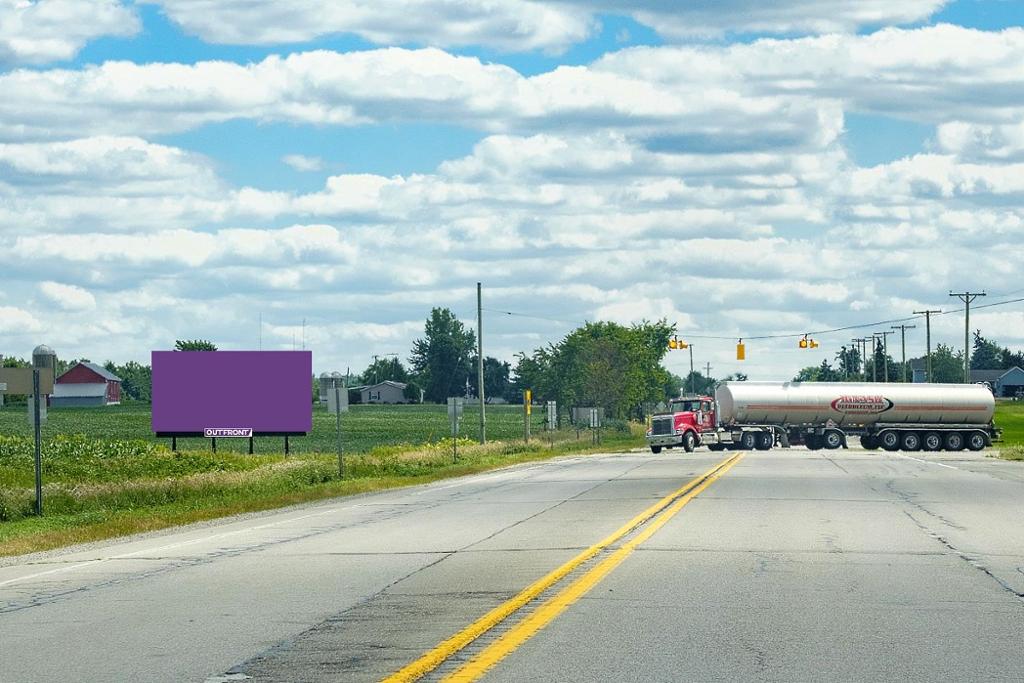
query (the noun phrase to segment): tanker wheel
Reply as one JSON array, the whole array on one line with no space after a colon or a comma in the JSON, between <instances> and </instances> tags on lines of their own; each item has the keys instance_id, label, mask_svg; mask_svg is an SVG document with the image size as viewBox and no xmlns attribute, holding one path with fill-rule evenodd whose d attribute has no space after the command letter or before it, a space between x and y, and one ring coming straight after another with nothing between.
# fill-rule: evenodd
<instances>
[{"instance_id":1,"label":"tanker wheel","mask_svg":"<svg viewBox=\"0 0 1024 683\"><path fill-rule=\"evenodd\" d=\"M922 440L920 436L917 432L904 432L901 438L901 448L905 451L915 451L920 449Z\"/></svg>"},{"instance_id":2,"label":"tanker wheel","mask_svg":"<svg viewBox=\"0 0 1024 683\"><path fill-rule=\"evenodd\" d=\"M742 450L754 450L757 443L757 435L753 432L743 432L739 441L739 445Z\"/></svg>"},{"instance_id":3,"label":"tanker wheel","mask_svg":"<svg viewBox=\"0 0 1024 683\"><path fill-rule=\"evenodd\" d=\"M922 442L923 451L940 451L942 446L942 439L940 434L935 432L929 432L924 435Z\"/></svg>"},{"instance_id":4,"label":"tanker wheel","mask_svg":"<svg viewBox=\"0 0 1024 683\"><path fill-rule=\"evenodd\" d=\"M964 438L962 434L958 432L951 432L946 434L944 442L945 449L949 451L958 451L963 449L964 445Z\"/></svg>"},{"instance_id":5,"label":"tanker wheel","mask_svg":"<svg viewBox=\"0 0 1024 683\"><path fill-rule=\"evenodd\" d=\"M662 451L662 446L657 446L651 445L650 449L653 454L658 454Z\"/></svg>"},{"instance_id":6,"label":"tanker wheel","mask_svg":"<svg viewBox=\"0 0 1024 683\"><path fill-rule=\"evenodd\" d=\"M987 440L984 434L980 432L971 432L967 439L967 446L970 451L980 451L984 449L987 444Z\"/></svg>"},{"instance_id":7,"label":"tanker wheel","mask_svg":"<svg viewBox=\"0 0 1024 683\"><path fill-rule=\"evenodd\" d=\"M814 451L819 450L823 447L822 439L817 435L811 434L806 436L805 441L807 449Z\"/></svg>"},{"instance_id":8,"label":"tanker wheel","mask_svg":"<svg viewBox=\"0 0 1024 683\"><path fill-rule=\"evenodd\" d=\"M827 430L822 437L822 443L825 448L832 450L840 448L843 443L843 438L842 433L836 430Z\"/></svg>"},{"instance_id":9,"label":"tanker wheel","mask_svg":"<svg viewBox=\"0 0 1024 683\"><path fill-rule=\"evenodd\" d=\"M874 436L866 435L862 435L860 438L860 443L862 447L867 450L874 450L878 448L879 444Z\"/></svg>"},{"instance_id":10,"label":"tanker wheel","mask_svg":"<svg viewBox=\"0 0 1024 683\"><path fill-rule=\"evenodd\" d=\"M895 451L899 449L900 443L900 436L898 432L890 430L888 430L881 433L879 436L880 445L887 451Z\"/></svg>"},{"instance_id":11,"label":"tanker wheel","mask_svg":"<svg viewBox=\"0 0 1024 683\"><path fill-rule=\"evenodd\" d=\"M696 438L693 432L688 432L683 436L682 443L683 447L686 452L689 453L693 452L696 446Z\"/></svg>"},{"instance_id":12,"label":"tanker wheel","mask_svg":"<svg viewBox=\"0 0 1024 683\"><path fill-rule=\"evenodd\" d=\"M763 433L758 435L756 446L757 450L770 450L774 444L774 435L770 433Z\"/></svg>"}]
</instances>

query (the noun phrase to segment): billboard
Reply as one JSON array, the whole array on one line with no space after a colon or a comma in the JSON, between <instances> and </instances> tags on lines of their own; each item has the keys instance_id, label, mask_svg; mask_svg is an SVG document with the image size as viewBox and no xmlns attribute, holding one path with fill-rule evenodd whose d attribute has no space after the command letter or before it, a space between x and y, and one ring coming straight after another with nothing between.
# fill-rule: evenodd
<instances>
[{"instance_id":1,"label":"billboard","mask_svg":"<svg viewBox=\"0 0 1024 683\"><path fill-rule=\"evenodd\" d=\"M214 351L198 352L154 351L152 357L152 430L159 436L215 436L304 435L312 431L312 355L310 351Z\"/></svg>"}]
</instances>

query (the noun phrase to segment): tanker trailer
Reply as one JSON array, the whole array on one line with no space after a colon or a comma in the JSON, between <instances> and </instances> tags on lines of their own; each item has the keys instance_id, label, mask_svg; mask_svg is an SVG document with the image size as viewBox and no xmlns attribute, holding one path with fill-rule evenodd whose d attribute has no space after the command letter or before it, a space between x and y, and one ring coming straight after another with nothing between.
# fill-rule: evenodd
<instances>
[{"instance_id":1,"label":"tanker trailer","mask_svg":"<svg viewBox=\"0 0 1024 683\"><path fill-rule=\"evenodd\" d=\"M999 439L1000 433L993 424L994 397L985 386L970 384L919 384L820 382L723 382L716 390L718 432L729 435L720 440L746 448L753 441L744 436L746 432L771 429L782 444L804 443L811 449L846 447L848 436L857 435L863 447L871 449L881 447L891 451L982 449Z\"/></svg>"}]
</instances>

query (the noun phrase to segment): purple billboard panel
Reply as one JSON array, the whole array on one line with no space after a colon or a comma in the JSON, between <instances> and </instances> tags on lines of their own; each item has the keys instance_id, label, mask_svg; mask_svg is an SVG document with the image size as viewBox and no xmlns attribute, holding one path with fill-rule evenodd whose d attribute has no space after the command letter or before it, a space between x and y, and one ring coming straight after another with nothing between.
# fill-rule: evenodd
<instances>
[{"instance_id":1,"label":"purple billboard panel","mask_svg":"<svg viewBox=\"0 0 1024 683\"><path fill-rule=\"evenodd\" d=\"M196 435L233 436L306 434L312 431L312 355L310 351L222 351L198 352L153 351L152 356L152 430L159 435Z\"/></svg>"}]
</instances>

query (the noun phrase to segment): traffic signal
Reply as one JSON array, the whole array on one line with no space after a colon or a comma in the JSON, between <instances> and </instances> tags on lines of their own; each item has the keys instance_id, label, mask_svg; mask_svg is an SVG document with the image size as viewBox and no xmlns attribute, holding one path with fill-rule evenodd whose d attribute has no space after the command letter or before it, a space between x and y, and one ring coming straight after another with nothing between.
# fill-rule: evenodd
<instances>
[{"instance_id":1,"label":"traffic signal","mask_svg":"<svg viewBox=\"0 0 1024 683\"><path fill-rule=\"evenodd\" d=\"M809 347L809 342L806 336L805 337L799 340L799 348L804 349L810 348Z\"/></svg>"},{"instance_id":2,"label":"traffic signal","mask_svg":"<svg viewBox=\"0 0 1024 683\"><path fill-rule=\"evenodd\" d=\"M676 337L671 337L668 343L668 348L672 350L674 350L678 348L678 341Z\"/></svg>"},{"instance_id":3,"label":"traffic signal","mask_svg":"<svg viewBox=\"0 0 1024 683\"><path fill-rule=\"evenodd\" d=\"M743 343L742 339L739 339L736 348L736 359L740 361L745 360L745 346Z\"/></svg>"},{"instance_id":4,"label":"traffic signal","mask_svg":"<svg viewBox=\"0 0 1024 683\"><path fill-rule=\"evenodd\" d=\"M813 349L819 347L819 343L815 340L808 337L808 335L804 335L804 337L799 340L798 344L800 349Z\"/></svg>"}]
</instances>

